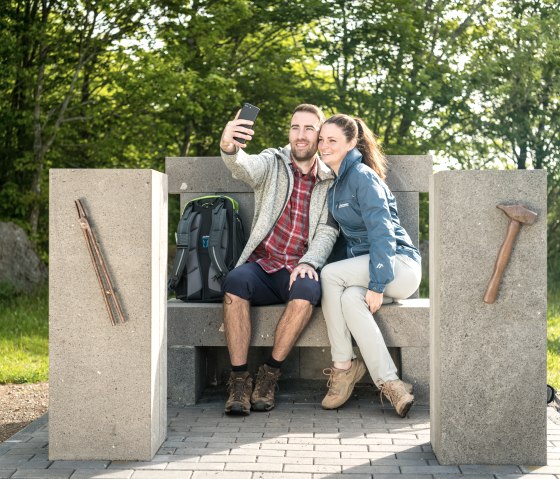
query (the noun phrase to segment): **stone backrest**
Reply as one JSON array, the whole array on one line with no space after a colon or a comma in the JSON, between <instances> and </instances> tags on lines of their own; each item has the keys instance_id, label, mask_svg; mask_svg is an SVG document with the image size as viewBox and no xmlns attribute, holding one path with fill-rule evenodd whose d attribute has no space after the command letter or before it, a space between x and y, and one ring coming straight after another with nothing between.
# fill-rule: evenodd
<instances>
[{"instance_id":1,"label":"stone backrest","mask_svg":"<svg viewBox=\"0 0 560 479\"><path fill-rule=\"evenodd\" d=\"M181 205L194 198L209 194L228 194L235 198L240 204L242 220L247 230L251 226L254 209L252 189L241 181L233 179L220 157L168 157L166 161L166 172L169 178L169 194L180 194L181 200ZM387 183L397 200L400 220L417 247L419 243L419 193L429 191L429 180L432 173L432 157L428 155L407 155L403 156L388 156L388 170Z\"/></svg>"}]
</instances>

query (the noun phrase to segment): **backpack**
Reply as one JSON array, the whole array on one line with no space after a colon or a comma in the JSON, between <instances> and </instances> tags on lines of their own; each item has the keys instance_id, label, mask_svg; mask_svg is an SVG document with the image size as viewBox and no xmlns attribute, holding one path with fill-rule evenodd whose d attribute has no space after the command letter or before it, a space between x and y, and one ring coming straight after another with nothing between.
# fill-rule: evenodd
<instances>
[{"instance_id":1,"label":"backpack","mask_svg":"<svg viewBox=\"0 0 560 479\"><path fill-rule=\"evenodd\" d=\"M222 299L222 282L229 271L235 267L245 244L244 228L239 213L239 204L233 199L226 196L204 196L189 201L185 206L178 224L176 236L177 250L167 289L175 292L176 298L183 301L216 302Z\"/></svg>"}]
</instances>

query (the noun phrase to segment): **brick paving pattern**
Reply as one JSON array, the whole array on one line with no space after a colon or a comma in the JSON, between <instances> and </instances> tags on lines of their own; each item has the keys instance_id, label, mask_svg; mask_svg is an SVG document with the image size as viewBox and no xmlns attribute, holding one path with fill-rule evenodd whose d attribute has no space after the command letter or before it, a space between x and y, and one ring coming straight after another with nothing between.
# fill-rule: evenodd
<instances>
[{"instance_id":1,"label":"brick paving pattern","mask_svg":"<svg viewBox=\"0 0 560 479\"><path fill-rule=\"evenodd\" d=\"M0 445L0 479L79 479L94 478L117 479L198 479L218 477L236 479L317 479L331 477L358 479L397 479L416 478L449 479L464 477L471 479L514 479L525 477L536 479L560 479L560 414L548 407L548 465L540 468L523 465L467 465L445 466L439 464L430 446L429 408L414 406L406 419L400 419L389 407L382 407L376 399L369 398L360 400L354 397L341 409L334 411L322 410L318 401L296 400L280 396L276 409L265 413L254 413L246 417L228 417L223 414L223 398L216 396L195 406L184 408L168 408L168 436L151 462L109 461L48 461L48 420L46 415Z\"/></svg>"}]
</instances>

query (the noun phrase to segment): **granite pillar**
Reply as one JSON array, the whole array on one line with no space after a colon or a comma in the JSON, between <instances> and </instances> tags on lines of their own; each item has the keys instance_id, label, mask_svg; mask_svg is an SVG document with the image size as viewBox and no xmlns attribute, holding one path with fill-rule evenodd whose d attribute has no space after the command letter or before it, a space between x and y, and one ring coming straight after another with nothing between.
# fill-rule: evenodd
<instances>
[{"instance_id":1,"label":"granite pillar","mask_svg":"<svg viewBox=\"0 0 560 479\"><path fill-rule=\"evenodd\" d=\"M167 406L167 367L166 272L167 250L167 176L151 170L52 169L50 173L49 246L49 353L50 357L49 460L151 460L166 436ZM103 254L127 321L113 326L110 321L80 225L75 202L81 198Z\"/></svg>"},{"instance_id":2,"label":"granite pillar","mask_svg":"<svg viewBox=\"0 0 560 479\"><path fill-rule=\"evenodd\" d=\"M546 172L541 170L510 171L444 171L433 175L430 187L430 335L430 368L431 442L438 459L441 464L511 464L546 465L546 324L547 316L546 273L547 263ZM492 304L483 303L483 298L499 250L506 235L509 219L496 205L520 203L539 215L533 226L522 226L502 279L497 301Z\"/></svg>"}]
</instances>

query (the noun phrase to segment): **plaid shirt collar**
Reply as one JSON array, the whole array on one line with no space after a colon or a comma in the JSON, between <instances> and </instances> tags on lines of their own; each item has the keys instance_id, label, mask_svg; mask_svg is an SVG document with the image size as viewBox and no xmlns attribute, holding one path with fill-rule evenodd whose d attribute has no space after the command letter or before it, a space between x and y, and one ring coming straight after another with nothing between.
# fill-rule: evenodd
<instances>
[{"instance_id":1,"label":"plaid shirt collar","mask_svg":"<svg viewBox=\"0 0 560 479\"><path fill-rule=\"evenodd\" d=\"M314 184L317 180L317 171L318 167L317 155L314 156L314 162L310 170L307 174L303 174L292 156L290 165L294 175L306 180L312 181Z\"/></svg>"}]
</instances>

